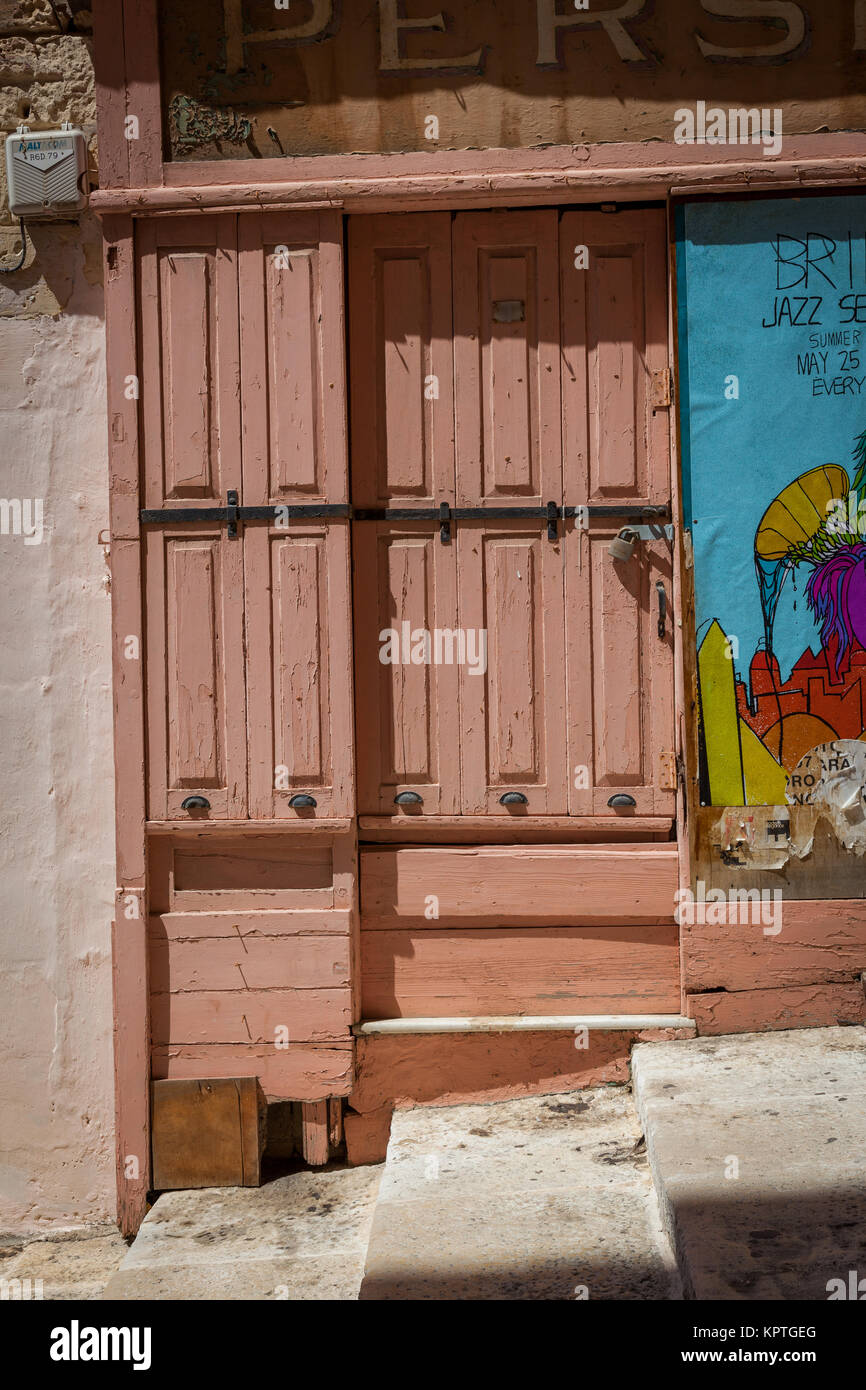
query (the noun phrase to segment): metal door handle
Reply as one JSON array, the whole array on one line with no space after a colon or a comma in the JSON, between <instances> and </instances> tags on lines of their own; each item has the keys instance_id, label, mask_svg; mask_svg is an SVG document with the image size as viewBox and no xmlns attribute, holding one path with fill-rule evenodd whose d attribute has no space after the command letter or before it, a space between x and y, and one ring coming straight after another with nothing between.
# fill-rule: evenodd
<instances>
[{"instance_id":1,"label":"metal door handle","mask_svg":"<svg viewBox=\"0 0 866 1390\"><path fill-rule=\"evenodd\" d=\"M658 625L657 629L659 638L663 639L665 634L667 603L667 599L663 581L658 579L655 586L658 598Z\"/></svg>"}]
</instances>

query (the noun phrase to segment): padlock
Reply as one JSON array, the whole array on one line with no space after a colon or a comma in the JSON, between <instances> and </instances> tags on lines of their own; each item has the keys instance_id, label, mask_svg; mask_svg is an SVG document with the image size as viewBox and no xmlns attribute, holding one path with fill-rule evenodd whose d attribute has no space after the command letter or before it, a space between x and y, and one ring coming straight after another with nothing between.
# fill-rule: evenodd
<instances>
[{"instance_id":1,"label":"padlock","mask_svg":"<svg viewBox=\"0 0 866 1390\"><path fill-rule=\"evenodd\" d=\"M634 531L624 528L609 544L609 554L616 561L627 561L631 559L634 552L635 544L638 538Z\"/></svg>"}]
</instances>

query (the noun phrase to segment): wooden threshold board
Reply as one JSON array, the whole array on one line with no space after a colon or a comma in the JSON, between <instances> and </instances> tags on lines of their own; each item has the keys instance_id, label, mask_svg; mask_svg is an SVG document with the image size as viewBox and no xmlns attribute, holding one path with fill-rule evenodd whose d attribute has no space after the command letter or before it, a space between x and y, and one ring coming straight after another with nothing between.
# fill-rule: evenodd
<instances>
[{"instance_id":1,"label":"wooden threshold board","mask_svg":"<svg viewBox=\"0 0 866 1390\"><path fill-rule=\"evenodd\" d=\"M556 1016L482 1016L462 1018L396 1018L361 1022L353 1026L353 1033L360 1037L403 1034L468 1033L491 1033L525 1031L574 1031L578 1028L585 1028L590 1031L613 1031L676 1028L696 1032L694 1020L675 1014L622 1014Z\"/></svg>"}]
</instances>

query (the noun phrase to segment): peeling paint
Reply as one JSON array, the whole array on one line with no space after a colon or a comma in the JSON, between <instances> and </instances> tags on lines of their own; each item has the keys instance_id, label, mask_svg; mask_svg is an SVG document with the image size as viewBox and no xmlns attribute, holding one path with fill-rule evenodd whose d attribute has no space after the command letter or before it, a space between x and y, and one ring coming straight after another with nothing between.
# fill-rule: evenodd
<instances>
[{"instance_id":1,"label":"peeling paint","mask_svg":"<svg viewBox=\"0 0 866 1390\"><path fill-rule=\"evenodd\" d=\"M756 60L751 51L732 44L724 62L703 58L698 39L707 16L699 0L647 8L646 18L632 20L634 39L652 37L643 62L623 55L607 28L570 6L546 0L506 6L493 0L476 0L438 16L418 5L309 3L280 12L270 0L218 3L213 0L159 0L165 102L170 109L179 94L220 111L229 106L249 120L250 133L233 140L227 132L199 142L170 139L170 158L248 158L278 150L304 155L444 149L515 148L611 141L670 140L683 96L683 73L692 75L708 105L729 105L734 63L748 64L735 80L749 86L751 106L783 109L785 134L861 127L861 54L853 45L853 28L837 4L816 12L809 43L782 62ZM430 113L441 123L435 142L426 134Z\"/></svg>"},{"instance_id":2,"label":"peeling paint","mask_svg":"<svg viewBox=\"0 0 866 1390\"><path fill-rule=\"evenodd\" d=\"M733 806L725 808L711 835L711 842L716 846L721 857L729 867L755 869L782 869L790 858L791 809L787 806L768 806Z\"/></svg>"},{"instance_id":3,"label":"peeling paint","mask_svg":"<svg viewBox=\"0 0 866 1390\"><path fill-rule=\"evenodd\" d=\"M787 779L786 806L726 807L712 830L709 840L727 867L743 869L783 869L792 857L801 860L812 854L818 825L823 821L844 849L860 857L866 852L866 743L860 740L837 740L812 747L800 760Z\"/></svg>"},{"instance_id":4,"label":"peeling paint","mask_svg":"<svg viewBox=\"0 0 866 1390\"><path fill-rule=\"evenodd\" d=\"M216 142L224 141L234 144L246 144L250 139L252 131L251 122L228 108L219 109L208 106L182 94L178 94L171 101L169 107L169 117L172 146L184 152Z\"/></svg>"},{"instance_id":5,"label":"peeling paint","mask_svg":"<svg viewBox=\"0 0 866 1390\"><path fill-rule=\"evenodd\" d=\"M861 857L866 851L866 744L858 740L838 740L816 746L804 755L788 778L788 804L804 813L798 817L798 833L795 852L799 858L811 852L814 830L820 818L827 822L844 848ZM811 830L806 830L811 820Z\"/></svg>"}]
</instances>

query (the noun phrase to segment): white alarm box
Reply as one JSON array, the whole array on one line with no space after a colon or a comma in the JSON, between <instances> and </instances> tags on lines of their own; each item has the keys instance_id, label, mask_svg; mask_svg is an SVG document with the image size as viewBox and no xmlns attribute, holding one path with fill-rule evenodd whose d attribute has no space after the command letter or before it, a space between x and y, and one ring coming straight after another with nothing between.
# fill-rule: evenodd
<instances>
[{"instance_id":1,"label":"white alarm box","mask_svg":"<svg viewBox=\"0 0 866 1390\"><path fill-rule=\"evenodd\" d=\"M33 132L23 125L6 137L6 163L10 213L17 217L40 218L70 215L83 209L87 202L87 162L86 137L81 129L65 122L61 129Z\"/></svg>"}]
</instances>

